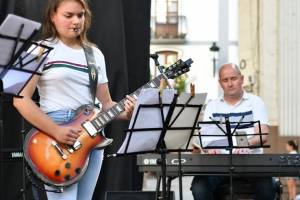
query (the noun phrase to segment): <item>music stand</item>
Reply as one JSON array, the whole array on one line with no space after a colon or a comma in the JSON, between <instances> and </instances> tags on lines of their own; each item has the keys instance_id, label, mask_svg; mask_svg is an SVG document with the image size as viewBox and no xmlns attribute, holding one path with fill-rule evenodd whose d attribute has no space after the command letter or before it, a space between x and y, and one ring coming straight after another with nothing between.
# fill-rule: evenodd
<instances>
[{"instance_id":1,"label":"music stand","mask_svg":"<svg viewBox=\"0 0 300 200\"><path fill-rule=\"evenodd\" d=\"M19 95L34 75L40 75L39 69L46 61L46 59L52 48L42 44L32 41L34 37L37 33L41 25L40 23L11 14L9 14L0 26L0 44L1 48L0 53L0 89L1 101L13 102L14 97L21 98L23 97ZM23 172L22 187L20 190L23 199L26 199L25 161L24 156L23 157L22 168ZM21 126L22 138L22 143L24 140L25 131L24 128L24 123L23 121ZM3 134L1 134L1 142L0 146L1 154L6 150L2 148ZM39 48L44 49L38 55L37 52Z\"/></svg>"},{"instance_id":2,"label":"music stand","mask_svg":"<svg viewBox=\"0 0 300 200\"><path fill-rule=\"evenodd\" d=\"M206 97L206 94L198 94L192 95L188 93L182 93L180 96L176 94L176 90L164 90L161 92L157 89L146 89L141 92L130 123L129 129L124 131L128 133L116 156L117 155L139 154L146 153L156 153L160 154L160 159L157 164L160 164L161 168L162 190L161 199L168 199L170 190L170 183L167 187L166 178L166 153L171 152L178 152L179 160L179 167L178 172L180 188L180 197L182 200L182 187L181 152L184 151L189 151L189 144L196 130L198 130L197 125L199 115ZM159 186L157 186L157 197L159 190Z\"/></svg>"},{"instance_id":3,"label":"music stand","mask_svg":"<svg viewBox=\"0 0 300 200\"><path fill-rule=\"evenodd\" d=\"M221 117L219 121L205 121L197 122L200 128L199 137L200 145L202 149L224 149L229 151L229 167L228 172L229 170L230 186L230 192L231 200L233 200L233 175L234 167L232 159L233 149L242 148L256 149L257 148L267 148L271 145L264 145L262 137L264 135L268 135L268 133L262 133L260 121L243 121L245 116L241 116L241 118L237 121L230 121L228 116L224 116L224 123ZM259 136L259 144L254 146L250 146L247 138L248 136L252 137ZM249 129L254 129L255 124L259 127L258 133L249 133ZM246 130L239 134L238 130L245 130L248 129L248 134ZM206 137L211 138L206 141L202 139ZM206 132L204 134L201 132ZM236 140L233 139L234 136Z\"/></svg>"}]
</instances>

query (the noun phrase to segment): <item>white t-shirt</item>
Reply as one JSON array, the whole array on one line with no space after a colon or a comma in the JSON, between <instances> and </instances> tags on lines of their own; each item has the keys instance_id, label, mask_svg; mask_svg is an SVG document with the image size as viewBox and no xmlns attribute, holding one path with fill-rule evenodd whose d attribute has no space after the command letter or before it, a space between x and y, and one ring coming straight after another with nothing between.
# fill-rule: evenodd
<instances>
[{"instance_id":1,"label":"white t-shirt","mask_svg":"<svg viewBox=\"0 0 300 200\"><path fill-rule=\"evenodd\" d=\"M295 150L293 150L288 153L290 154L295 154L299 153Z\"/></svg>"},{"instance_id":2,"label":"white t-shirt","mask_svg":"<svg viewBox=\"0 0 300 200\"><path fill-rule=\"evenodd\" d=\"M207 104L204 114L203 121L209 121L213 120L216 121L225 121L225 116L228 117L230 122L239 122L243 115L243 122L256 121L260 121L260 124L268 125L268 117L266 109L264 104L261 98L257 96L244 92L242 97L240 101L234 105L230 105L225 102L224 97L219 98L211 101ZM244 124L245 128L242 130L245 130L247 134L254 134L254 127L246 124ZM257 149L252 149L250 153L263 153L262 147ZM233 141L235 144L235 140L233 137ZM232 127L231 126L232 130L236 127ZM248 136L249 138L253 136Z\"/></svg>"},{"instance_id":3,"label":"white t-shirt","mask_svg":"<svg viewBox=\"0 0 300 200\"><path fill-rule=\"evenodd\" d=\"M45 44L54 48L49 54L47 61L44 67L38 83L38 89L40 97L40 108L46 113L59 110L76 109L82 105L87 104L91 104L92 100L89 85L89 79L88 68L85 54L83 49L72 49L59 40L56 40L52 42L46 42ZM101 51L97 47L92 47L98 71L98 84L107 83L106 69L104 57Z\"/></svg>"}]
</instances>

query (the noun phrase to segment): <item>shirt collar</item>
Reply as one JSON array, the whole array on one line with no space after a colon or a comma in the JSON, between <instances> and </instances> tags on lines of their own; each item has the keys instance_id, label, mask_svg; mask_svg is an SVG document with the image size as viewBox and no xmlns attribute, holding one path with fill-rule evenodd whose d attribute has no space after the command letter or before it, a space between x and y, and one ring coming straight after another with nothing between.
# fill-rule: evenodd
<instances>
[{"instance_id":1,"label":"shirt collar","mask_svg":"<svg viewBox=\"0 0 300 200\"><path fill-rule=\"evenodd\" d=\"M249 99L250 94L248 93L244 90L243 89L243 94L241 100L244 100ZM219 98L220 101L225 102L224 97L224 92Z\"/></svg>"}]
</instances>

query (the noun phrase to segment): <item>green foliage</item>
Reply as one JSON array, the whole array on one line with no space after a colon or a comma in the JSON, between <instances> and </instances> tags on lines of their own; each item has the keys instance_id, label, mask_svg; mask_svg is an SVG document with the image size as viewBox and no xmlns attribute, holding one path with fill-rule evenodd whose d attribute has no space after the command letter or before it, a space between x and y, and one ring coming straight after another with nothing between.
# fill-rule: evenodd
<instances>
[{"instance_id":1,"label":"green foliage","mask_svg":"<svg viewBox=\"0 0 300 200\"><path fill-rule=\"evenodd\" d=\"M186 81L188 77L187 74L184 74L174 79L174 83L175 85L174 87L178 92L179 95L180 93L185 91L186 87Z\"/></svg>"}]
</instances>

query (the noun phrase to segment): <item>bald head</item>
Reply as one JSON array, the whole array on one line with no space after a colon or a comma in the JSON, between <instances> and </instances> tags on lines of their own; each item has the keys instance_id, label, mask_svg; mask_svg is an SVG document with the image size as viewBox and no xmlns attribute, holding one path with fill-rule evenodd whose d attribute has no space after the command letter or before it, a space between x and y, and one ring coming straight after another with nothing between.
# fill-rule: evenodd
<instances>
[{"instance_id":1,"label":"bald head","mask_svg":"<svg viewBox=\"0 0 300 200\"><path fill-rule=\"evenodd\" d=\"M236 64L232 63L228 63L224 64L220 67L219 72L219 79L221 79L221 75L224 70L226 69L230 69L230 68L234 70L240 75L241 75L241 72L239 68Z\"/></svg>"},{"instance_id":2,"label":"bald head","mask_svg":"<svg viewBox=\"0 0 300 200\"><path fill-rule=\"evenodd\" d=\"M230 63L222 65L219 71L219 82L224 92L224 98L228 103L232 103L233 104L239 101L242 96L243 92L243 87L244 78L238 66L232 63Z\"/></svg>"}]
</instances>

